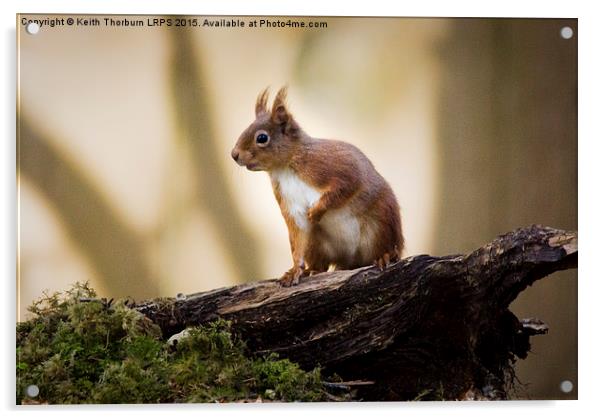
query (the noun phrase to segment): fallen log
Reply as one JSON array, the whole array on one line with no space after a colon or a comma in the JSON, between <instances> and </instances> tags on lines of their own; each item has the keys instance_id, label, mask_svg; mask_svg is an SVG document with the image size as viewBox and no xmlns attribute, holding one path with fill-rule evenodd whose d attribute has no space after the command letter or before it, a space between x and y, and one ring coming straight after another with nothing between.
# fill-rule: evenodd
<instances>
[{"instance_id":1,"label":"fallen log","mask_svg":"<svg viewBox=\"0 0 602 419\"><path fill-rule=\"evenodd\" d=\"M577 233L539 226L531 226L508 233L469 254L438 257L423 255L408 257L381 270L372 266L349 271L337 271L303 278L298 286L283 288L273 279L174 298L163 298L131 305L161 327L166 338L190 326L199 325L220 318L231 320L233 330L246 341L249 351L256 355L277 353L309 369L320 365L325 376L336 374L346 382L366 382L371 384L357 387L357 396L363 400L466 399L506 399L513 380L513 365L517 358L526 358L530 347L529 336L547 333L547 325L536 319L518 320L507 307L523 290L534 282L556 271L577 267Z\"/></svg>"}]
</instances>

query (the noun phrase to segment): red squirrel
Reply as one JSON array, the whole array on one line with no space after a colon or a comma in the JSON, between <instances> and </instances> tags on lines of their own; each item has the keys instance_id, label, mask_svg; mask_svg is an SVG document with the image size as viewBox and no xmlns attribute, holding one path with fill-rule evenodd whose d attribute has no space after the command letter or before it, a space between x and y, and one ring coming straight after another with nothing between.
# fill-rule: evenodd
<instances>
[{"instance_id":1,"label":"red squirrel","mask_svg":"<svg viewBox=\"0 0 602 419\"><path fill-rule=\"evenodd\" d=\"M374 263L381 268L399 259L404 247L399 206L393 191L386 181L376 170L368 158L355 146L342 141L313 138L303 131L288 109L286 101L287 90L284 86L277 93L270 111L268 107L268 88L261 92L256 101L255 112L256 119L240 136L231 153L232 158L240 165L252 171L267 171L271 180L273 191L288 228L290 244L294 265L278 279L282 286L296 285L301 277L310 274L327 271L332 264L338 269L353 269Z\"/></svg>"}]
</instances>

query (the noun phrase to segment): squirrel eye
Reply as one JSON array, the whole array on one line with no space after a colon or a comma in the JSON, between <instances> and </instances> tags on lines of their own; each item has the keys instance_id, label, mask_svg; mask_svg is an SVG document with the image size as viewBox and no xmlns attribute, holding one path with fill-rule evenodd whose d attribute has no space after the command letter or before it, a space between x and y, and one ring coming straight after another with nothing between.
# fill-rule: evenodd
<instances>
[{"instance_id":1,"label":"squirrel eye","mask_svg":"<svg viewBox=\"0 0 602 419\"><path fill-rule=\"evenodd\" d=\"M261 146L265 146L269 142L270 138L268 134L264 131L258 131L256 134L255 139L256 143Z\"/></svg>"}]
</instances>

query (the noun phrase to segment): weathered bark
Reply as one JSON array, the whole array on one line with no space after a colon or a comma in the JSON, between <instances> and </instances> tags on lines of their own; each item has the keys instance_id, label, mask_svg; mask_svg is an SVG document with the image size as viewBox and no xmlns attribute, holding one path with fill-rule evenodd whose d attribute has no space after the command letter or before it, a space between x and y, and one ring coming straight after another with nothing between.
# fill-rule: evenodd
<instances>
[{"instance_id":1,"label":"weathered bark","mask_svg":"<svg viewBox=\"0 0 602 419\"><path fill-rule=\"evenodd\" d=\"M298 286L283 289L274 279L191 295L181 299L160 299L137 304L136 308L158 324L167 337L189 326L202 324L220 317L232 321L234 331L242 336L253 354L277 353L298 363L305 368L322 367L326 375L336 373L346 381L367 380L375 383L358 387L358 397L367 400L383 400L483 398L505 399L513 377L512 365L515 359L527 357L530 336L547 332L547 326L536 319L518 320L508 309L509 304L528 286L552 272L577 267L577 233L533 225L504 235L470 254L439 257L421 255L409 257L381 271L374 267L320 274L303 280Z\"/></svg>"}]
</instances>

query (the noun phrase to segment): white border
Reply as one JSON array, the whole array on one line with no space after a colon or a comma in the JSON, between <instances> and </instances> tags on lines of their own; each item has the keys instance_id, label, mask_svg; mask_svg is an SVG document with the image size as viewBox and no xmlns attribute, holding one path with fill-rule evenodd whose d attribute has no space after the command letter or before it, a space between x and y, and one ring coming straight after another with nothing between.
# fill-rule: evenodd
<instances>
[{"instance_id":1,"label":"white border","mask_svg":"<svg viewBox=\"0 0 602 419\"><path fill-rule=\"evenodd\" d=\"M1 346L2 372L2 408L10 415L61 417L78 417L83 414L98 417L121 412L129 416L141 414L146 418L164 417L170 411L193 415L240 415L263 418L286 416L291 419L319 413L349 417L365 417L373 409L379 416L430 417L438 413L448 418L495 417L506 418L518 415L554 417L590 417L600 413L599 394L601 375L599 356L601 348L599 323L600 315L600 269L594 266L595 253L600 247L596 238L600 236L599 219L602 210L598 199L601 180L599 143L602 139L600 122L602 110L599 102L602 95L599 78L602 73L599 42L601 35L600 13L596 10L594 1L525 1L473 2L468 0L434 1L425 0L395 3L383 0L372 0L362 3L315 1L224 1L148 0L142 1L106 0L102 1L58 0L52 2L41 0L1 1L3 30L2 57L3 110L0 114L5 135L2 145L1 192L2 199L1 212L2 249L0 253L4 290L4 342ZM579 17L579 222L581 229L581 254L579 272L579 401L548 402L458 403L387 404L252 406L182 406L36 408L14 408L14 335L15 305L15 127L15 16L17 12L32 13L211 14L282 15L410 16L521 17Z\"/></svg>"}]
</instances>

